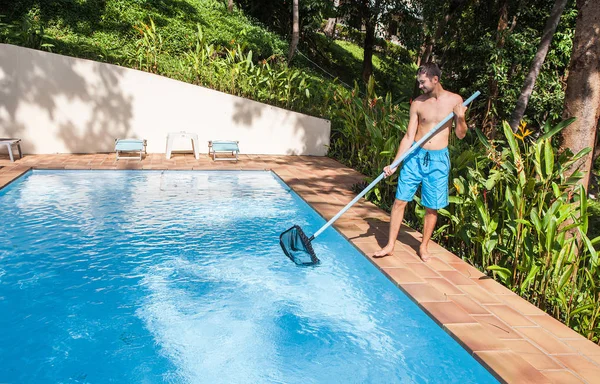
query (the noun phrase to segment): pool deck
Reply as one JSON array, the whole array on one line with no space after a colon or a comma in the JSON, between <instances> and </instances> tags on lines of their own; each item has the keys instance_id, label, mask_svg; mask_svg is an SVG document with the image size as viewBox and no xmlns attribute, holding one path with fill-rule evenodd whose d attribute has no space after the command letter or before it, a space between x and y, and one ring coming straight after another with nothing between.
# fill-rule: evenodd
<instances>
[{"instance_id":1,"label":"pool deck","mask_svg":"<svg viewBox=\"0 0 600 384\"><path fill-rule=\"evenodd\" d=\"M510 383L600 383L600 346L596 345L499 284L456 256L436 244L430 246L433 258L425 264L415 254L422 234L403 226L393 256L376 259L371 254L387 240L389 214L362 199L340 218L334 225L347 239L480 362L502 381ZM332 159L324 157L240 155L240 162L213 161L205 154L198 161L190 154L176 154L168 161L163 154L150 154L143 160L115 160L115 154L45 155L29 155L13 163L4 155L0 155L0 189L31 169L50 169L91 170L99 169L210 170L272 170L327 220L354 198L351 186L364 180L364 176Z\"/></svg>"}]
</instances>

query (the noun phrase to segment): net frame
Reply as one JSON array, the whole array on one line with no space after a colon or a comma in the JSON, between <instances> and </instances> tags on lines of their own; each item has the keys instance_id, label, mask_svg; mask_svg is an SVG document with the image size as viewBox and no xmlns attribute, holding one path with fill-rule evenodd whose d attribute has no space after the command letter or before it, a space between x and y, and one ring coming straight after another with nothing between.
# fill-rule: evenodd
<instances>
[{"instance_id":1,"label":"net frame","mask_svg":"<svg viewBox=\"0 0 600 384\"><path fill-rule=\"evenodd\" d=\"M311 243L311 239L308 238L300 226L296 225L283 232L280 236L280 245L285 254L295 263L298 265L307 266L316 265L320 262L315 253ZM299 257L298 255L308 255L308 258ZM303 261L307 259L311 261Z\"/></svg>"}]
</instances>

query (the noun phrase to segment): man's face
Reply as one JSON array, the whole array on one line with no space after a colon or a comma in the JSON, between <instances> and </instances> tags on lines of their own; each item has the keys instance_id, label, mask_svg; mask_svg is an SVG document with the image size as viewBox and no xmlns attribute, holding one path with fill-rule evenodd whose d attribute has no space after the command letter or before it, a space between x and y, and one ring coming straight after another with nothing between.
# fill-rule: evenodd
<instances>
[{"instance_id":1,"label":"man's face","mask_svg":"<svg viewBox=\"0 0 600 384\"><path fill-rule=\"evenodd\" d=\"M419 87L423 92L425 94L432 92L438 80L437 76L433 76L431 79L425 74L419 74L417 80L419 84Z\"/></svg>"}]
</instances>

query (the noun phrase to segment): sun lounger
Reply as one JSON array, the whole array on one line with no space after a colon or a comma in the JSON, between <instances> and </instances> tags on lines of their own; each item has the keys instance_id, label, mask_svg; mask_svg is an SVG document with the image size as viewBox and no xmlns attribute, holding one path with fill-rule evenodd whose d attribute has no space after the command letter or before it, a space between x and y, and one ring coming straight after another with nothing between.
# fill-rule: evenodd
<instances>
[{"instance_id":1,"label":"sun lounger","mask_svg":"<svg viewBox=\"0 0 600 384\"><path fill-rule=\"evenodd\" d=\"M19 156L19 158L22 158L22 153L20 144L21 140L22 139L6 138L0 138L0 147L2 146L6 146L11 162L14 162L14 158L12 150L12 145L16 145L18 150Z\"/></svg>"},{"instance_id":2,"label":"sun lounger","mask_svg":"<svg viewBox=\"0 0 600 384\"><path fill-rule=\"evenodd\" d=\"M138 139L115 139L115 145L116 159L118 160L123 158L124 159L138 158L138 152L139 154L139 160L142 160L143 154L145 154L146 140ZM135 153L135 156L122 156L123 153Z\"/></svg>"},{"instance_id":3,"label":"sun lounger","mask_svg":"<svg viewBox=\"0 0 600 384\"><path fill-rule=\"evenodd\" d=\"M209 155L213 154L212 155L214 161L219 160L225 160L238 161L238 157L239 151L238 141L209 141ZM217 157L218 154L228 155L230 156Z\"/></svg>"}]
</instances>

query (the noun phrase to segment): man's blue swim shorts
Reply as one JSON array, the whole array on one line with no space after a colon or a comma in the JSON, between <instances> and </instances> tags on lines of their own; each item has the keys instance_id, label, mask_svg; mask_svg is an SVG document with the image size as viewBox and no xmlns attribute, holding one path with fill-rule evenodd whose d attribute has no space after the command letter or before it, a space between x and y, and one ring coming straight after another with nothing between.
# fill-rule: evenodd
<instances>
[{"instance_id":1,"label":"man's blue swim shorts","mask_svg":"<svg viewBox=\"0 0 600 384\"><path fill-rule=\"evenodd\" d=\"M399 177L396 195L396 199L404 201L411 201L419 185L421 184L421 204L426 207L432 209L440 209L448 206L448 197L449 193L448 182L450 167L450 162L447 148L439 150L427 150L419 147L404 160Z\"/></svg>"}]
</instances>

